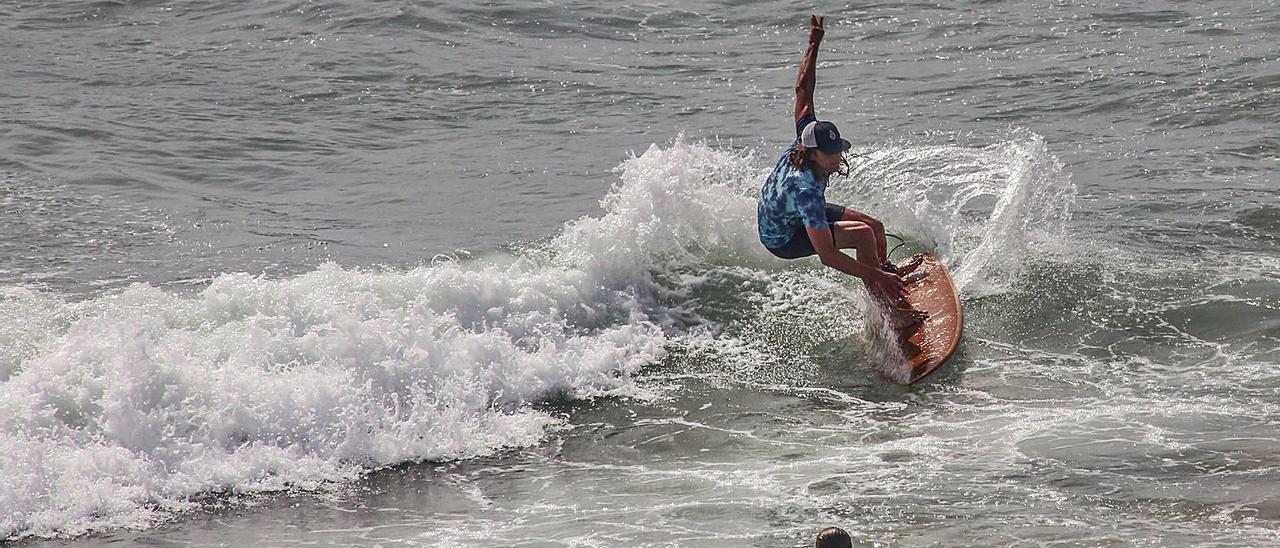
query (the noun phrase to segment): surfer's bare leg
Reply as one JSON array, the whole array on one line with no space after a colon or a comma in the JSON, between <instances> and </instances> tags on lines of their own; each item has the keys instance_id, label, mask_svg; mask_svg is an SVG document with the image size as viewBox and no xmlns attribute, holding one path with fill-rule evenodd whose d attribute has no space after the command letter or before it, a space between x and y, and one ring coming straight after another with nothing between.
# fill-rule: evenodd
<instances>
[{"instance_id":1,"label":"surfer's bare leg","mask_svg":"<svg viewBox=\"0 0 1280 548\"><path fill-rule=\"evenodd\" d=\"M875 264L878 266L888 259L887 243L884 226L882 222L862 212L846 207L840 220L863 223L871 229L875 240L877 252L881 262Z\"/></svg>"},{"instance_id":2,"label":"surfer's bare leg","mask_svg":"<svg viewBox=\"0 0 1280 548\"><path fill-rule=\"evenodd\" d=\"M832 230L836 247L840 249L856 249L856 260L878 270L882 262L873 228L868 224L858 221L851 221L841 220L834 224Z\"/></svg>"},{"instance_id":3,"label":"surfer's bare leg","mask_svg":"<svg viewBox=\"0 0 1280 548\"><path fill-rule=\"evenodd\" d=\"M871 225L858 221L842 221L835 222L833 227L834 239L837 248L846 249L855 249L858 261L874 269L879 270L884 261L883 256L879 254L879 248L874 229ZM888 295L880 295L873 292L873 296L885 302L890 311L897 312L903 312L913 310L903 299Z\"/></svg>"}]
</instances>

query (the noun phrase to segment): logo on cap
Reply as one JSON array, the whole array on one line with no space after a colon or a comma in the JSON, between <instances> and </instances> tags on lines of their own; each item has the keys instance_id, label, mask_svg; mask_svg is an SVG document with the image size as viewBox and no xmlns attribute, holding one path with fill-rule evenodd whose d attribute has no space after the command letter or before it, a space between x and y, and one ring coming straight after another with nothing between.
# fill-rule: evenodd
<instances>
[{"instance_id":1,"label":"logo on cap","mask_svg":"<svg viewBox=\"0 0 1280 548\"><path fill-rule=\"evenodd\" d=\"M838 136L834 130L830 130L829 133L829 139L834 140L838 139Z\"/></svg>"}]
</instances>

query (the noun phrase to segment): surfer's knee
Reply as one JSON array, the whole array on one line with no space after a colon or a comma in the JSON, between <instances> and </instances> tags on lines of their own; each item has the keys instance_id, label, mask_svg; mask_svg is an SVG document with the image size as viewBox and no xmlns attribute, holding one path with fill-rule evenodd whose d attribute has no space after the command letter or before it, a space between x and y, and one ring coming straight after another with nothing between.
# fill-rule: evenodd
<instances>
[{"instance_id":1,"label":"surfer's knee","mask_svg":"<svg viewBox=\"0 0 1280 548\"><path fill-rule=\"evenodd\" d=\"M869 241L874 241L874 231L872 227L866 223L859 221L840 221L835 224L836 243L841 247L853 247Z\"/></svg>"},{"instance_id":2,"label":"surfer's knee","mask_svg":"<svg viewBox=\"0 0 1280 548\"><path fill-rule=\"evenodd\" d=\"M856 221L863 224L867 225L873 233L878 235L884 233L884 224L879 220L863 214L860 214Z\"/></svg>"},{"instance_id":3,"label":"surfer's knee","mask_svg":"<svg viewBox=\"0 0 1280 548\"><path fill-rule=\"evenodd\" d=\"M879 220L864 213L850 208L846 208L841 219L843 221L854 221L866 224L874 230L881 231L884 229L883 223Z\"/></svg>"},{"instance_id":4,"label":"surfer's knee","mask_svg":"<svg viewBox=\"0 0 1280 548\"><path fill-rule=\"evenodd\" d=\"M872 227L866 223L861 221L839 221L835 223L836 230L854 234L866 234L872 232Z\"/></svg>"}]
</instances>

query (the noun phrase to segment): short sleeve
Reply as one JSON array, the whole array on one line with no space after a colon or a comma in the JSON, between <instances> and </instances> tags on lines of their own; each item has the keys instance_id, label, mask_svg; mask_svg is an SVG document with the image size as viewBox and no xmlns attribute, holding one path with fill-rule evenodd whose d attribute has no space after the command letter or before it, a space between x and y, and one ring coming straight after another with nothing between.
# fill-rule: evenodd
<instances>
[{"instance_id":1,"label":"short sleeve","mask_svg":"<svg viewBox=\"0 0 1280 548\"><path fill-rule=\"evenodd\" d=\"M812 110L807 113L796 122L796 136L799 138L805 127L809 124L817 121L816 116Z\"/></svg>"},{"instance_id":2,"label":"short sleeve","mask_svg":"<svg viewBox=\"0 0 1280 548\"><path fill-rule=\"evenodd\" d=\"M830 226L826 216L826 208L825 197L822 192L811 186L806 186L799 189L795 197L795 206L804 225L811 228L825 228Z\"/></svg>"}]
</instances>

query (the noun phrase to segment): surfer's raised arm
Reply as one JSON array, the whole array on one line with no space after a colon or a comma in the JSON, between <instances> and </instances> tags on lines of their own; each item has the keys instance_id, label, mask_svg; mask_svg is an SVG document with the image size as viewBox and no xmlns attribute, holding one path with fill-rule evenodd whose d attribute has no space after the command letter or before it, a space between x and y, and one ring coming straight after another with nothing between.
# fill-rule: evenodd
<instances>
[{"instance_id":1,"label":"surfer's raised arm","mask_svg":"<svg viewBox=\"0 0 1280 548\"><path fill-rule=\"evenodd\" d=\"M814 96L816 84L816 67L818 50L825 32L823 27L825 18L811 15L811 26L808 41L808 45L801 63L796 85L796 99L794 117L796 123L807 114L814 112Z\"/></svg>"}]
</instances>

